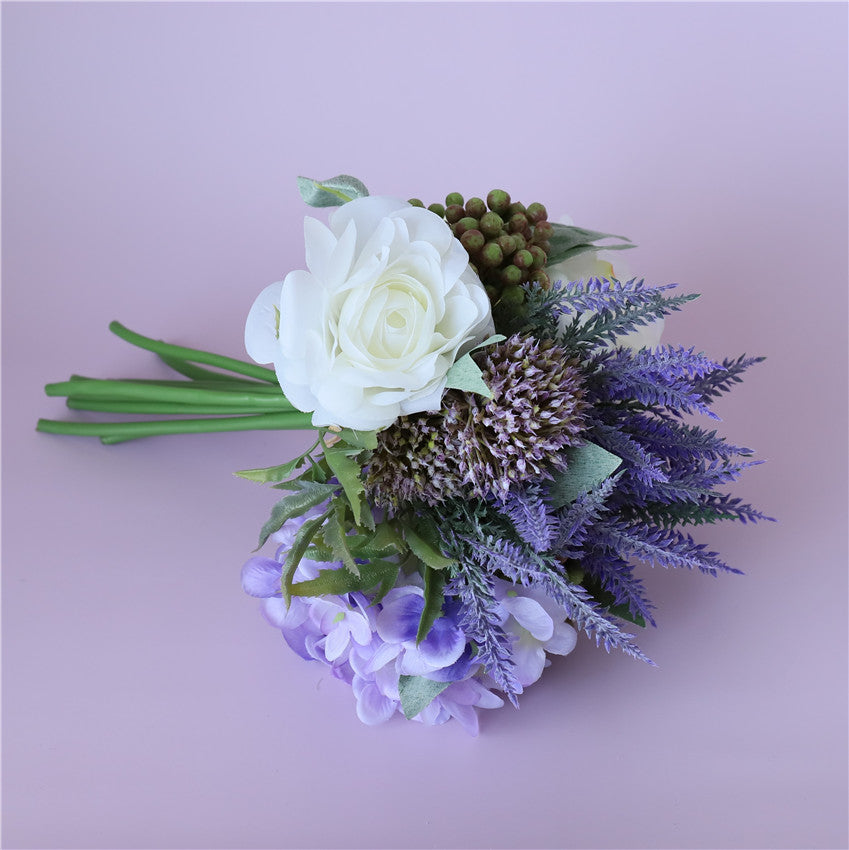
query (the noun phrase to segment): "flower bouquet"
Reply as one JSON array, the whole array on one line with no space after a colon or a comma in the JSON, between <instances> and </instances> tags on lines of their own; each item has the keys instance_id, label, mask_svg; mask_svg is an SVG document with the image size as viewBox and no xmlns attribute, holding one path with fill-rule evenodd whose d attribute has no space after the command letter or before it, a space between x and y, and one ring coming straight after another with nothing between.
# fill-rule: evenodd
<instances>
[{"instance_id":1,"label":"flower bouquet","mask_svg":"<svg viewBox=\"0 0 849 850\"><path fill-rule=\"evenodd\" d=\"M724 520L755 521L768 517L719 489L754 463L751 452L688 420L692 413L716 419L709 406L761 357L715 360L692 349L659 344L664 318L697 296L619 278L598 253L632 247L626 238L548 220L544 205L517 203L498 189L481 198L449 194L442 205L370 196L362 182L345 175L321 182L299 177L301 196L314 207L336 206L327 223L305 218L306 270L294 271L259 294L247 318L245 341L252 363L152 340L113 323L110 329L132 344L151 350L183 377L172 381L102 380L77 377L45 388L77 409L167 417L127 422L38 422L41 431L98 436L107 444L159 434L261 429L315 429L315 441L305 453L278 466L238 471L237 475L282 491L260 533L258 549L273 543L274 555L252 557L241 570L244 591L262 599L266 617L299 656L320 662L352 687L360 720L378 724L397 714L432 725L456 718L473 735L478 729L477 709L499 707L538 680L553 655L568 655L582 632L607 650L616 649L651 664L627 629L656 623L638 571L642 563L709 573L737 572L680 527Z\"/></svg>"}]
</instances>

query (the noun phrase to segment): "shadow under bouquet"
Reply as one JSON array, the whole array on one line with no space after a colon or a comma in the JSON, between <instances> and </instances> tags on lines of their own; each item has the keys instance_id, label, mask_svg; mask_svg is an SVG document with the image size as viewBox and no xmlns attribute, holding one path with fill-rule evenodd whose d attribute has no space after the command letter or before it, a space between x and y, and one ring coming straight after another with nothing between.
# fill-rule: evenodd
<instances>
[{"instance_id":1,"label":"shadow under bouquet","mask_svg":"<svg viewBox=\"0 0 849 850\"><path fill-rule=\"evenodd\" d=\"M477 709L501 707L539 679L551 655L567 655L583 631L597 644L650 663L628 630L656 623L638 571L643 563L708 573L737 572L680 527L724 520L755 521L769 518L721 489L754 463L750 451L689 420L694 413L716 420L710 406L760 357L714 360L692 349L659 344L665 317L697 296L620 278L598 252L632 247L625 238L549 221L544 205L517 203L498 189L481 198L449 194L442 205L369 195L362 182L344 175L322 182L299 177L301 196L314 207L335 207L327 222L305 218L306 266L262 291L248 314L245 341L254 364L145 338L113 322L114 333L157 354L182 377L175 381L102 380L77 377L45 388L78 409L167 417L131 422L38 422L41 431L99 436L105 444L165 433L263 429L315 429L315 441L305 453L281 465L236 473L282 491L260 533L258 549L273 543L275 554L251 557L241 572L244 591L263 600L263 612L299 656L322 663L353 689L358 717L366 724L382 723L397 713L432 725L456 718L473 735L478 731Z\"/></svg>"}]
</instances>

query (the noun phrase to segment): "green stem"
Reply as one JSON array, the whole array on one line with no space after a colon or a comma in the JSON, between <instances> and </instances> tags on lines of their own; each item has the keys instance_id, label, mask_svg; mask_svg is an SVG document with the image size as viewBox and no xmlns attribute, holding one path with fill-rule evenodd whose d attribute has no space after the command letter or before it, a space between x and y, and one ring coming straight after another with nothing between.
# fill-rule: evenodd
<instances>
[{"instance_id":1,"label":"green stem","mask_svg":"<svg viewBox=\"0 0 849 850\"><path fill-rule=\"evenodd\" d=\"M45 385L45 391L48 396L66 396L78 398L96 398L121 401L134 400L173 402L183 404L212 404L233 407L245 407L293 411L293 407L281 393L273 395L258 393L200 389L192 388L192 382L183 382L185 387L164 386L157 382L153 384L142 384L129 381L101 380L74 380Z\"/></svg>"},{"instance_id":2,"label":"green stem","mask_svg":"<svg viewBox=\"0 0 849 850\"><path fill-rule=\"evenodd\" d=\"M130 384L155 387L174 387L182 389L205 389L217 391L251 392L278 398L283 395L279 386L272 386L266 383L248 379L228 378L221 380L182 380L126 378L118 379L103 379L73 374L69 378L69 382L96 382L103 385L110 383Z\"/></svg>"},{"instance_id":3,"label":"green stem","mask_svg":"<svg viewBox=\"0 0 849 850\"><path fill-rule=\"evenodd\" d=\"M58 434L99 437L104 444L113 444L152 436L189 433L201 433L256 430L306 430L312 428L310 413L292 412L209 419L193 419L126 422L118 423L112 422L84 423L39 419L36 430L41 432Z\"/></svg>"},{"instance_id":4,"label":"green stem","mask_svg":"<svg viewBox=\"0 0 849 850\"><path fill-rule=\"evenodd\" d=\"M184 359L159 354L160 359L173 370L195 381L204 383L213 382L229 382L254 386L265 386L265 378L262 384L247 378L238 378L215 371L202 368Z\"/></svg>"},{"instance_id":5,"label":"green stem","mask_svg":"<svg viewBox=\"0 0 849 850\"><path fill-rule=\"evenodd\" d=\"M159 415L211 416L224 415L232 416L242 414L247 415L280 411L280 407L263 407L253 406L237 407L220 405L182 404L178 403L136 400L104 400L69 397L66 403L68 408L78 410L132 414Z\"/></svg>"},{"instance_id":6,"label":"green stem","mask_svg":"<svg viewBox=\"0 0 849 850\"><path fill-rule=\"evenodd\" d=\"M161 356L171 357L208 365L253 378L276 384L277 380L274 371L264 367L209 352L174 345L146 337L129 330L117 321L112 321L109 326L110 331L126 341L136 346L153 352Z\"/></svg>"}]
</instances>

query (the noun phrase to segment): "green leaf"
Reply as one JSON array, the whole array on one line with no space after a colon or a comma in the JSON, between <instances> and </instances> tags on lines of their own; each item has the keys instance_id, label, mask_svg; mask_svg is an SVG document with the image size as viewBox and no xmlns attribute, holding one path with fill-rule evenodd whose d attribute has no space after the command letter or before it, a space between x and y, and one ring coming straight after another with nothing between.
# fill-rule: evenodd
<instances>
[{"instance_id":1,"label":"green leaf","mask_svg":"<svg viewBox=\"0 0 849 850\"><path fill-rule=\"evenodd\" d=\"M301 177L297 178L298 188L303 200L310 206L317 207L340 206L349 201L362 197L368 196L368 191L365 185L356 178L348 175L339 175L322 181Z\"/></svg>"},{"instance_id":2,"label":"green leaf","mask_svg":"<svg viewBox=\"0 0 849 850\"><path fill-rule=\"evenodd\" d=\"M386 585L393 586L398 574L399 564L384 560L376 560L359 566L359 574L355 575L345 569L333 569L321 570L316 578L292 584L290 590L291 595L298 596L338 595L351 592L369 590L377 585Z\"/></svg>"},{"instance_id":3,"label":"green leaf","mask_svg":"<svg viewBox=\"0 0 849 850\"><path fill-rule=\"evenodd\" d=\"M446 389L458 389L463 391L476 393L486 398L493 398L491 391L482 378L482 372L480 368L471 356L474 351L497 342L503 341L506 337L499 334L495 334L476 346L453 363L446 375Z\"/></svg>"},{"instance_id":4,"label":"green leaf","mask_svg":"<svg viewBox=\"0 0 849 850\"><path fill-rule=\"evenodd\" d=\"M323 445L324 456L331 471L336 477L343 489L354 514L355 522L359 525L363 523L362 505L365 499L365 490L361 477L361 467L356 458L360 450L337 444L332 446Z\"/></svg>"},{"instance_id":5,"label":"green leaf","mask_svg":"<svg viewBox=\"0 0 849 850\"><path fill-rule=\"evenodd\" d=\"M324 540L331 548L333 555L333 560L341 561L349 572L356 576L360 575L359 570L350 551L344 521L345 505L337 503L334 510L331 514L324 531Z\"/></svg>"},{"instance_id":6,"label":"green leaf","mask_svg":"<svg viewBox=\"0 0 849 850\"><path fill-rule=\"evenodd\" d=\"M338 434L340 440L350 447L362 450L375 450L378 444L377 437L377 431L360 431L344 428Z\"/></svg>"},{"instance_id":7,"label":"green leaf","mask_svg":"<svg viewBox=\"0 0 849 850\"><path fill-rule=\"evenodd\" d=\"M631 244L617 244L608 246L583 245L577 246L560 255L556 262L562 262L589 251L595 251L602 250L606 251L621 250L637 247Z\"/></svg>"},{"instance_id":8,"label":"green leaf","mask_svg":"<svg viewBox=\"0 0 849 850\"><path fill-rule=\"evenodd\" d=\"M569 225L552 223L554 232L549 240L550 248L547 260L547 265L553 265L587 250L613 250L634 247L626 237L586 229ZM593 243L604 239L617 239L630 244L624 245L610 245L598 246Z\"/></svg>"},{"instance_id":9,"label":"green leaf","mask_svg":"<svg viewBox=\"0 0 849 850\"><path fill-rule=\"evenodd\" d=\"M296 569L312 540L333 510L332 505L320 516L304 522L294 537L292 545L288 552L282 568L282 575L281 586L284 599L288 605L291 598L292 582Z\"/></svg>"},{"instance_id":10,"label":"green leaf","mask_svg":"<svg viewBox=\"0 0 849 850\"><path fill-rule=\"evenodd\" d=\"M427 533L427 526L424 518L420 517L415 519L419 524L419 529L415 531L408 522L402 522L402 529L405 540L413 554L426 565L433 569L440 570L454 565L455 561L444 556L435 542L432 535ZM421 536L417 531L422 531Z\"/></svg>"},{"instance_id":11,"label":"green leaf","mask_svg":"<svg viewBox=\"0 0 849 850\"><path fill-rule=\"evenodd\" d=\"M373 533L369 535L360 533L352 539L350 546L352 554L358 558L367 560L403 554L408 548L404 541L391 525L385 522L378 525Z\"/></svg>"},{"instance_id":12,"label":"green leaf","mask_svg":"<svg viewBox=\"0 0 849 850\"><path fill-rule=\"evenodd\" d=\"M401 675L399 679L399 693L403 712L407 719L412 719L431 703L439 694L449 686L450 682L439 682L418 676Z\"/></svg>"},{"instance_id":13,"label":"green leaf","mask_svg":"<svg viewBox=\"0 0 849 850\"><path fill-rule=\"evenodd\" d=\"M286 463L276 466L243 470L235 472L234 475L259 483L281 482L287 479L306 462L307 456L319 445L317 440L307 451Z\"/></svg>"},{"instance_id":14,"label":"green leaf","mask_svg":"<svg viewBox=\"0 0 849 850\"><path fill-rule=\"evenodd\" d=\"M420 643L426 637L434 623L442 614L443 592L445 581L444 573L433 569L425 565L424 570L424 596L425 602L417 631L416 644Z\"/></svg>"},{"instance_id":15,"label":"green leaf","mask_svg":"<svg viewBox=\"0 0 849 850\"><path fill-rule=\"evenodd\" d=\"M272 508L270 517L263 526L259 538L258 549L264 545L270 535L279 530L288 519L300 516L313 507L323 502L335 493L338 489L338 485L320 484L309 482L299 482L300 489L277 502Z\"/></svg>"},{"instance_id":16,"label":"green leaf","mask_svg":"<svg viewBox=\"0 0 849 850\"><path fill-rule=\"evenodd\" d=\"M588 442L582 445L567 450L567 467L565 471L555 473L553 482L549 486L550 503L553 508L559 508L575 500L579 495L592 489L611 475L622 463L620 458L595 444Z\"/></svg>"}]
</instances>

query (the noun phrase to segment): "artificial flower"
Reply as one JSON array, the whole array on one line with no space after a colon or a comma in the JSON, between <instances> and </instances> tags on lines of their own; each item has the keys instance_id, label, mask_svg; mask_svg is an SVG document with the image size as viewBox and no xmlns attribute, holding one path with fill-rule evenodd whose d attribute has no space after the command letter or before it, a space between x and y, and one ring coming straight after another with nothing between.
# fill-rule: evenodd
<instances>
[{"instance_id":1,"label":"artificial flower","mask_svg":"<svg viewBox=\"0 0 849 850\"><path fill-rule=\"evenodd\" d=\"M315 427L335 425L360 430L379 430L391 424L401 415L439 409L448 371L459 356L491 335L494 330L487 293L469 264L468 254L443 220L433 213L393 198L368 196L351 201L331 214L328 226L308 216L305 221L307 271L297 270L263 290L250 311L244 339L249 355L259 363L273 363L284 394L297 409L311 413Z\"/></svg>"}]
</instances>

